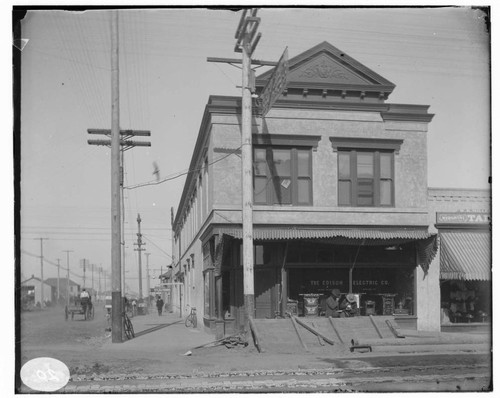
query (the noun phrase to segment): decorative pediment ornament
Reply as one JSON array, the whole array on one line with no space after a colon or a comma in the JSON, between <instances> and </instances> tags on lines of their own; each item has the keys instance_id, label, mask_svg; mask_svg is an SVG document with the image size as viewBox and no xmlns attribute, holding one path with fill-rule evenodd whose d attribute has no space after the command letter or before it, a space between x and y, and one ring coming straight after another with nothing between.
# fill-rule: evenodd
<instances>
[{"instance_id":1,"label":"decorative pediment ornament","mask_svg":"<svg viewBox=\"0 0 500 398\"><path fill-rule=\"evenodd\" d=\"M320 62L312 65L307 68L300 73L299 72L299 77L331 79L348 80L348 77L344 70L341 69L328 62L324 58Z\"/></svg>"},{"instance_id":2,"label":"decorative pediment ornament","mask_svg":"<svg viewBox=\"0 0 500 398\"><path fill-rule=\"evenodd\" d=\"M288 63L289 69L287 77L287 89L320 89L324 95L324 90L347 90L368 93L384 93L383 100L393 91L395 85L389 81L327 42L323 42L310 49L290 59ZM272 69L257 77L256 84L258 89L264 87L272 75L274 70Z\"/></svg>"}]
</instances>

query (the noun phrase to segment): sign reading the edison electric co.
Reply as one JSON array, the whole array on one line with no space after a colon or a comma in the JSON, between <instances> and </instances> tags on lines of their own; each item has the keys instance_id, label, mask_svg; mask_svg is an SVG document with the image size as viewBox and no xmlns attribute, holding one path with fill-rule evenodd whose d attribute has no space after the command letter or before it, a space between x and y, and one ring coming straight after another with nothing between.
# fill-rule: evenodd
<instances>
[{"instance_id":1,"label":"sign reading the edison electric co.","mask_svg":"<svg viewBox=\"0 0 500 398\"><path fill-rule=\"evenodd\" d=\"M491 214L485 213L441 213L437 212L436 215L436 223L439 224L487 224L491 223Z\"/></svg>"}]
</instances>

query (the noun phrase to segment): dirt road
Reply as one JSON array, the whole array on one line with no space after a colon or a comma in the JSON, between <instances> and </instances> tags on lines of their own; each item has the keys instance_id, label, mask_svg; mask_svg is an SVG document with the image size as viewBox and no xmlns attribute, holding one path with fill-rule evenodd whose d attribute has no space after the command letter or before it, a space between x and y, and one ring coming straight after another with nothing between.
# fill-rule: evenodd
<instances>
[{"instance_id":1,"label":"dirt road","mask_svg":"<svg viewBox=\"0 0 500 398\"><path fill-rule=\"evenodd\" d=\"M65 363L70 370L71 380L61 392L220 392L237 391L480 391L489 389L491 382L491 355L487 350L456 346L452 352L428 352L352 353L339 347L321 347L316 351L305 354L260 353L252 346L229 349L223 346L214 348L194 350L192 356L183 355L189 349L214 339L198 329L185 328L183 321L171 313L161 317L154 313L131 319L137 332L137 338L118 344L111 344L103 306L98 304L93 321L78 319L65 321L64 309L50 309L39 312L21 314L20 364L37 357L53 357Z\"/></svg>"}]
</instances>

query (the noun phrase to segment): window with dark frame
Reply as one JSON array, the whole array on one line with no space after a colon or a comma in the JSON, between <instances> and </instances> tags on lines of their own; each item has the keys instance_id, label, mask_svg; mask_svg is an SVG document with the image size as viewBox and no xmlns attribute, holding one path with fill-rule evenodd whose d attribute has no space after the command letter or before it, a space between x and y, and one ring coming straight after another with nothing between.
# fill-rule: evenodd
<instances>
[{"instance_id":1,"label":"window with dark frame","mask_svg":"<svg viewBox=\"0 0 500 398\"><path fill-rule=\"evenodd\" d=\"M312 149L307 147L273 146L259 146L254 147L254 204L279 205L312 205Z\"/></svg>"},{"instance_id":2,"label":"window with dark frame","mask_svg":"<svg viewBox=\"0 0 500 398\"><path fill-rule=\"evenodd\" d=\"M381 207L385 206L389 207L394 206L394 151L388 150L348 149L338 149L338 202L339 206L366 206Z\"/></svg>"}]
</instances>

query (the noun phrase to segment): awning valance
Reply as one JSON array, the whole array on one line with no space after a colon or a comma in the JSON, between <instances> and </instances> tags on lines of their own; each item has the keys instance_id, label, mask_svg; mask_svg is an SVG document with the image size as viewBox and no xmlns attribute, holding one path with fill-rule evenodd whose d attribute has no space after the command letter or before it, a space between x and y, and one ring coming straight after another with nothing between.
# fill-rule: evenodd
<instances>
[{"instance_id":1,"label":"awning valance","mask_svg":"<svg viewBox=\"0 0 500 398\"><path fill-rule=\"evenodd\" d=\"M473 231L462 231L448 231L439 233L440 245L440 278L448 280L491 280L491 234L489 230Z\"/></svg>"},{"instance_id":2,"label":"awning valance","mask_svg":"<svg viewBox=\"0 0 500 398\"><path fill-rule=\"evenodd\" d=\"M426 239L432 236L426 229L403 228L322 228L274 226L254 226L253 231L253 240L279 240L302 239L313 239L340 238L362 240L381 240L388 244L395 240L417 240ZM242 227L219 227L216 232L229 235L237 239L242 239Z\"/></svg>"},{"instance_id":3,"label":"awning valance","mask_svg":"<svg viewBox=\"0 0 500 398\"><path fill-rule=\"evenodd\" d=\"M328 242L338 245L364 245L368 246L379 245L393 245L402 244L410 242L416 242L417 248L417 262L422 268L426 274L433 259L437 252L437 243L436 234L429 233L426 228L413 228L409 227L389 228L357 228L315 227L254 225L253 228L253 240L283 240L306 239L328 239ZM243 235L241 226L219 226L214 228L213 233L216 234L230 236L236 239L242 239Z\"/></svg>"}]
</instances>

